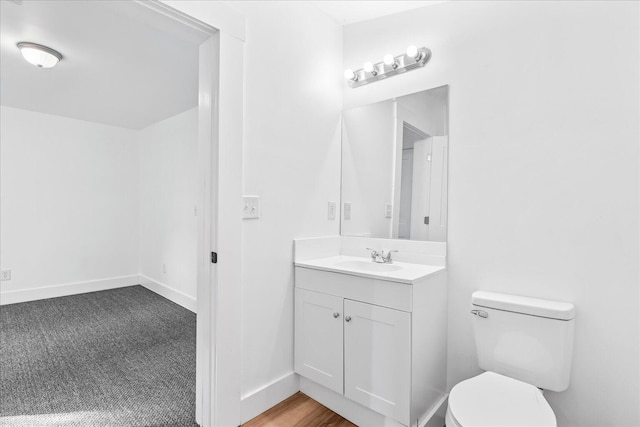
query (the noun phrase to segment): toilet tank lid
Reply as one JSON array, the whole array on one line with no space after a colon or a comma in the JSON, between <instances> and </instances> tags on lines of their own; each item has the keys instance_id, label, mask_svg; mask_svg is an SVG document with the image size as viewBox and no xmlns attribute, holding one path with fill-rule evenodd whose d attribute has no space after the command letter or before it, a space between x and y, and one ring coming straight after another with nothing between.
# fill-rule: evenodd
<instances>
[{"instance_id":1,"label":"toilet tank lid","mask_svg":"<svg viewBox=\"0 0 640 427\"><path fill-rule=\"evenodd\" d=\"M520 296L481 291L477 291L472 294L472 305L519 313L561 320L572 320L575 316L575 308L573 304L569 303Z\"/></svg>"}]
</instances>

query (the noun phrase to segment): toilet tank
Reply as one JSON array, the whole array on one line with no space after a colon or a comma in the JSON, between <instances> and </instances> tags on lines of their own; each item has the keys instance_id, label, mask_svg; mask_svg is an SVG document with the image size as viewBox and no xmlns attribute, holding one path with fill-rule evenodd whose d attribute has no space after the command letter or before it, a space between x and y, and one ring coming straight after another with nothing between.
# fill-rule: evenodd
<instances>
[{"instance_id":1,"label":"toilet tank","mask_svg":"<svg viewBox=\"0 0 640 427\"><path fill-rule=\"evenodd\" d=\"M475 291L472 296L472 309L476 348L480 368L523 381L543 389L555 391L563 391L569 387L572 360L575 310L573 304L483 291Z\"/></svg>"}]
</instances>

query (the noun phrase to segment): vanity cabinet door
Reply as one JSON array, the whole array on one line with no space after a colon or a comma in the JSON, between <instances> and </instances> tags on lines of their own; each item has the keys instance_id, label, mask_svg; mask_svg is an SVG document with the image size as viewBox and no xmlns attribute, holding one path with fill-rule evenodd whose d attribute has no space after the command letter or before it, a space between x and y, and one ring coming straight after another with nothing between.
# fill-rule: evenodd
<instances>
[{"instance_id":1,"label":"vanity cabinet door","mask_svg":"<svg viewBox=\"0 0 640 427\"><path fill-rule=\"evenodd\" d=\"M295 293L295 361L294 366L297 373L341 394L343 393L343 298L296 288Z\"/></svg>"},{"instance_id":2,"label":"vanity cabinet door","mask_svg":"<svg viewBox=\"0 0 640 427\"><path fill-rule=\"evenodd\" d=\"M411 359L411 317L410 313L345 299L344 304L344 332L345 396L375 411L390 417L406 425L410 425Z\"/></svg>"}]
</instances>

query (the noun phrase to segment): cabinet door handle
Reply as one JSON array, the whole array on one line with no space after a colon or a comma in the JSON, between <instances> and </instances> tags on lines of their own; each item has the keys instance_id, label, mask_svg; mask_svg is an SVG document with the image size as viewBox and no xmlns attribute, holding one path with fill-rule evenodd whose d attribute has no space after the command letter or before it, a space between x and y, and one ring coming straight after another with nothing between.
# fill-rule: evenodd
<instances>
[{"instance_id":1,"label":"cabinet door handle","mask_svg":"<svg viewBox=\"0 0 640 427\"><path fill-rule=\"evenodd\" d=\"M337 318L341 315L337 312L334 312L333 315L334 318Z\"/></svg>"},{"instance_id":2,"label":"cabinet door handle","mask_svg":"<svg viewBox=\"0 0 640 427\"><path fill-rule=\"evenodd\" d=\"M346 322L350 322L351 321L351 317L350 316L346 316L345 319Z\"/></svg>"}]
</instances>

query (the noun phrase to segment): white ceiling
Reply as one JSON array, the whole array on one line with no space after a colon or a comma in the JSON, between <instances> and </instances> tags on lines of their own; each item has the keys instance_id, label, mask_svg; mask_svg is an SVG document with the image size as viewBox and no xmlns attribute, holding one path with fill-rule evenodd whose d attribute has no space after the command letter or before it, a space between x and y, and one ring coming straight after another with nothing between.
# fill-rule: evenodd
<instances>
[{"instance_id":1,"label":"white ceiling","mask_svg":"<svg viewBox=\"0 0 640 427\"><path fill-rule=\"evenodd\" d=\"M337 1L325 0L323 1L311 1L310 3L318 8L341 24L346 25L354 23L373 19L388 15L394 14L443 2L446 0L414 1L362 1L358 0L346 1Z\"/></svg>"},{"instance_id":2,"label":"white ceiling","mask_svg":"<svg viewBox=\"0 0 640 427\"><path fill-rule=\"evenodd\" d=\"M133 129L140 129L196 106L197 98L198 46L208 35L131 1L54 0L29 1L0 1L0 101L2 105ZM318 8L343 25L375 18L437 3L442 1L311 1L307 3ZM21 40L45 45L57 50L65 57L54 69L39 69L23 60L16 45Z\"/></svg>"},{"instance_id":3,"label":"white ceiling","mask_svg":"<svg viewBox=\"0 0 640 427\"><path fill-rule=\"evenodd\" d=\"M1 12L0 39L0 104L8 106L134 129L140 129L196 106L198 99L198 44L207 39L207 34L182 24L133 2L67 0L69 1L0 1ZM57 50L65 57L54 69L40 69L24 61L15 45L21 41L36 42Z\"/></svg>"}]
</instances>

